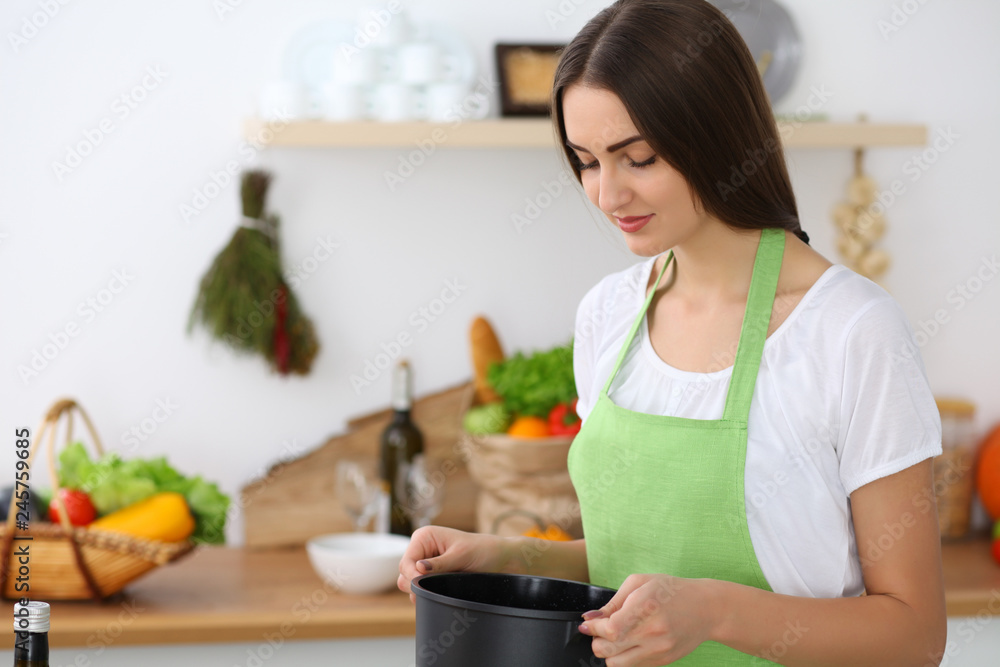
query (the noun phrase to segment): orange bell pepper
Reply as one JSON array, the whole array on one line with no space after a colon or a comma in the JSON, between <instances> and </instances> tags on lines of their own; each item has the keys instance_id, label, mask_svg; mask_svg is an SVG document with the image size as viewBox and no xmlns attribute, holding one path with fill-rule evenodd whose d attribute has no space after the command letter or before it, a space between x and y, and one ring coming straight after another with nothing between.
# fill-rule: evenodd
<instances>
[{"instance_id":1,"label":"orange bell pepper","mask_svg":"<svg viewBox=\"0 0 1000 667\"><path fill-rule=\"evenodd\" d=\"M531 537L553 541L572 541L572 537L556 525L550 523L543 532L538 526L533 527L524 533L524 536Z\"/></svg>"},{"instance_id":2,"label":"orange bell pepper","mask_svg":"<svg viewBox=\"0 0 1000 667\"><path fill-rule=\"evenodd\" d=\"M536 438L547 437L551 435L549 426L546 420L539 417L529 416L520 416L513 421L507 431L507 435L515 437L528 438Z\"/></svg>"}]
</instances>

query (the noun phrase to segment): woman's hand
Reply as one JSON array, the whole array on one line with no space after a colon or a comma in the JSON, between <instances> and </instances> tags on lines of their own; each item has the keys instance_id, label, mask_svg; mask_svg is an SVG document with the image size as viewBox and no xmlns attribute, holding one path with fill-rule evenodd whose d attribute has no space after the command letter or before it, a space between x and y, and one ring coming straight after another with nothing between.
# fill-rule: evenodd
<instances>
[{"instance_id":1,"label":"woman's hand","mask_svg":"<svg viewBox=\"0 0 1000 667\"><path fill-rule=\"evenodd\" d=\"M715 623L714 607L711 603L710 580L700 579L686 579L662 575L637 574L628 577L611 601L601 609L584 613L584 624L580 626L580 632L593 636L593 649L595 656L605 658L608 667L654 667L671 663L688 654L709 638Z\"/></svg>"},{"instance_id":2,"label":"woman's hand","mask_svg":"<svg viewBox=\"0 0 1000 667\"><path fill-rule=\"evenodd\" d=\"M432 572L472 571L479 572L497 572L504 571L510 560L509 540L492 535L468 533L454 529L437 526L421 527L413 533L410 543L400 563L400 573L397 584L399 589L410 594L411 602L415 599L410 587L411 580L417 576Z\"/></svg>"}]
</instances>

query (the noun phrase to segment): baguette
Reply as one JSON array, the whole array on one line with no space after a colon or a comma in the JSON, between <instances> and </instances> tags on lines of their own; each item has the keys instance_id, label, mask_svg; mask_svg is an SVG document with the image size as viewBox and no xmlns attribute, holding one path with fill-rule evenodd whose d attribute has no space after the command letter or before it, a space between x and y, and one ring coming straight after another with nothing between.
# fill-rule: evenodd
<instances>
[{"instance_id":1,"label":"baguette","mask_svg":"<svg viewBox=\"0 0 1000 667\"><path fill-rule=\"evenodd\" d=\"M487 378L488 369L492 363L503 361L505 356L498 339L490 323L484 317L480 316L473 320L470 329L470 342L472 363L474 372L474 383L476 400L480 405L502 400L490 385Z\"/></svg>"}]
</instances>

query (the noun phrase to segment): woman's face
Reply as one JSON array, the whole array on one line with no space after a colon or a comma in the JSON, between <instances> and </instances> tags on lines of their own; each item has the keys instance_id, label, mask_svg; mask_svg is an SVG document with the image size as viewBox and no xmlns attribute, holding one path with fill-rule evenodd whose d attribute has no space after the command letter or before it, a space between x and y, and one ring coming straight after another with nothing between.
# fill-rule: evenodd
<instances>
[{"instance_id":1,"label":"woman's face","mask_svg":"<svg viewBox=\"0 0 1000 667\"><path fill-rule=\"evenodd\" d=\"M573 84L563 92L563 111L567 142L578 161L582 184L588 197L623 233L629 249L638 256L653 256L677 245L700 227L708 216L696 209L687 180L663 159L641 138L620 99L613 92Z\"/></svg>"}]
</instances>

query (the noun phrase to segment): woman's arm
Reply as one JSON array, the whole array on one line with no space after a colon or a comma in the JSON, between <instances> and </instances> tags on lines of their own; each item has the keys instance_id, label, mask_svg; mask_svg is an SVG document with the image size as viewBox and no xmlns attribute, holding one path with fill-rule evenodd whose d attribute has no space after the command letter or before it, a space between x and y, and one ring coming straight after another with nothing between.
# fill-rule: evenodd
<instances>
[{"instance_id":1,"label":"woman's arm","mask_svg":"<svg viewBox=\"0 0 1000 667\"><path fill-rule=\"evenodd\" d=\"M608 667L667 664L692 651L703 641L710 640L787 665L877 665L937 665L942 658L946 639L946 624L937 517L935 509L931 464L929 460L860 488L851 497L856 535L868 595L843 599L815 599L782 595L728 582L680 579L661 575L632 575L601 614L588 614L581 630L594 636L594 654L607 658Z\"/></svg>"},{"instance_id":2,"label":"woman's arm","mask_svg":"<svg viewBox=\"0 0 1000 667\"><path fill-rule=\"evenodd\" d=\"M584 582L590 581L584 539L569 541L556 541L524 537L513 539L508 546L508 556L505 572L558 578Z\"/></svg>"},{"instance_id":3,"label":"woman's arm","mask_svg":"<svg viewBox=\"0 0 1000 667\"><path fill-rule=\"evenodd\" d=\"M409 593L412 601L411 582L415 577L433 572L499 572L528 574L585 581L589 579L584 540L557 542L524 537L502 537L486 534L470 533L440 526L426 526L415 531L400 563L397 585L401 591Z\"/></svg>"},{"instance_id":4,"label":"woman's arm","mask_svg":"<svg viewBox=\"0 0 1000 667\"><path fill-rule=\"evenodd\" d=\"M935 508L931 460L927 460L912 467L859 488L851 496L854 525L867 595L859 598L829 600L790 597L725 583L719 586L718 609L723 612L723 622L717 627L717 640L741 651L769 657L787 665L937 665L943 657L946 638L946 618L937 513Z\"/></svg>"}]
</instances>

